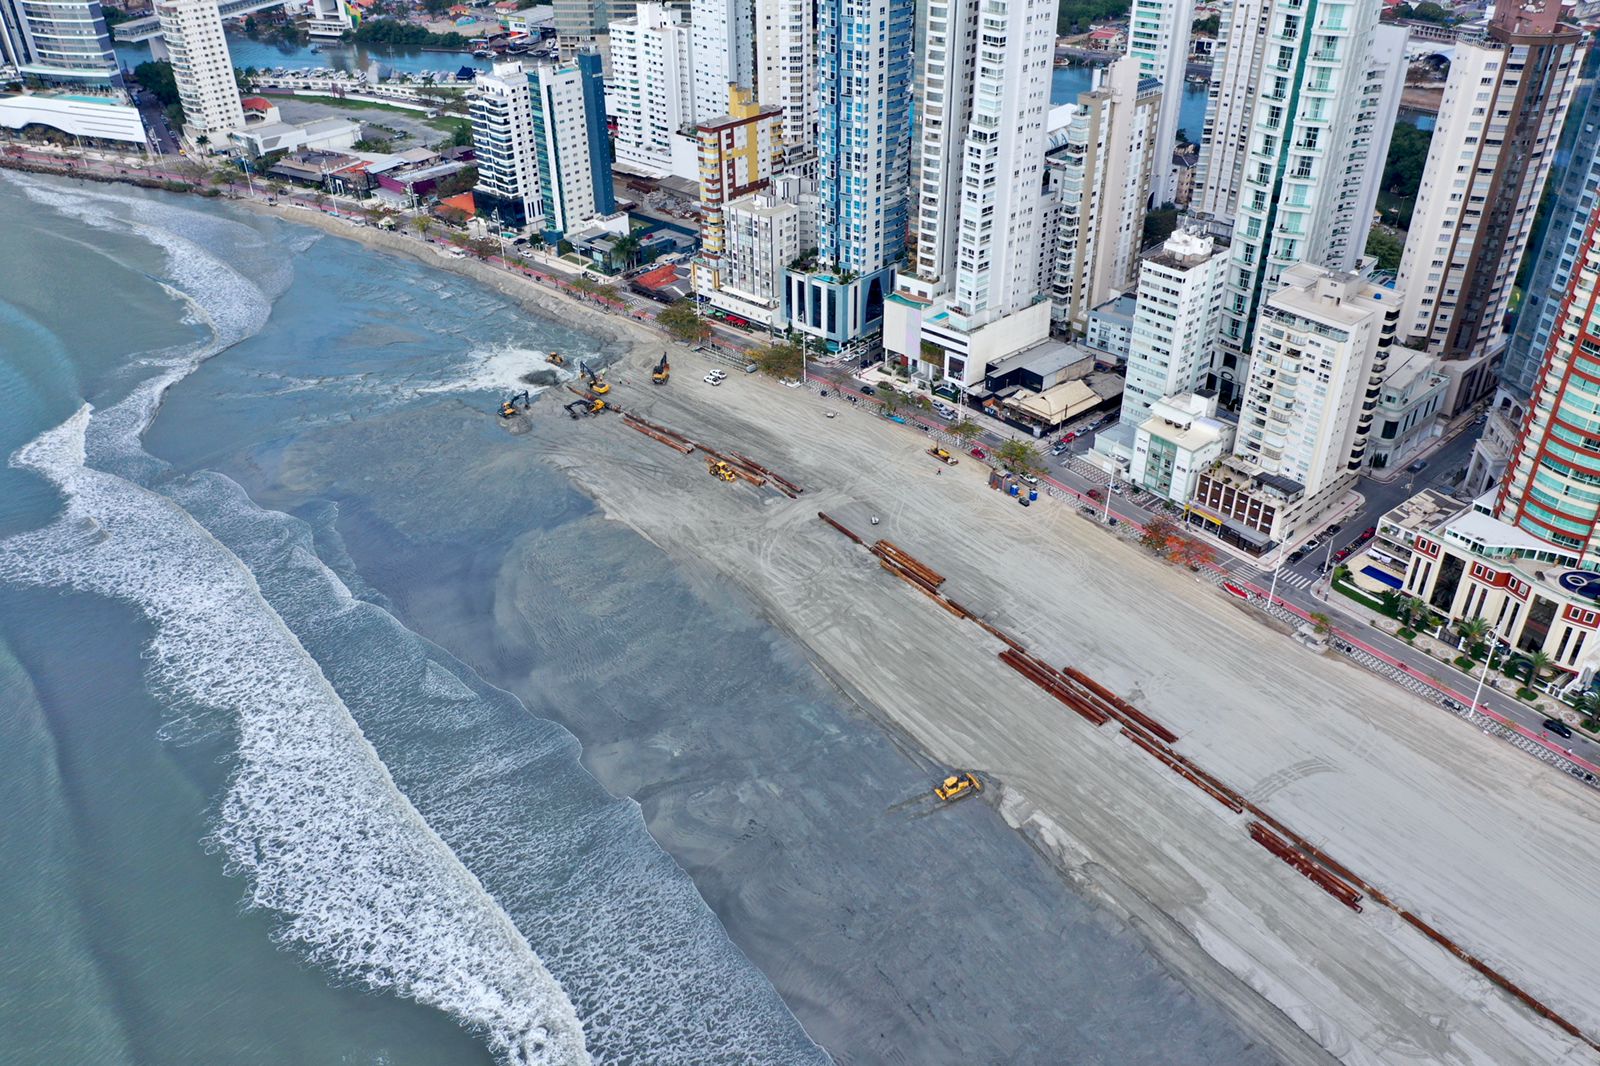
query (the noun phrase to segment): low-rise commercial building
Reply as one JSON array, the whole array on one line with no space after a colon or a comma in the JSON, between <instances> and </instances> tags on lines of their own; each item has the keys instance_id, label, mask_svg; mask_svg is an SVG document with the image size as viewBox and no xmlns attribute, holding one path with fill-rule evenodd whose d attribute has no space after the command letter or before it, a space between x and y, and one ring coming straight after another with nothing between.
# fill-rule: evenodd
<instances>
[{"instance_id":1,"label":"low-rise commercial building","mask_svg":"<svg viewBox=\"0 0 1600 1066\"><path fill-rule=\"evenodd\" d=\"M1128 478L1135 485L1173 503L1186 504L1193 498L1201 474L1231 452L1235 428L1233 424L1217 417L1217 400L1215 394L1202 391L1181 394L1156 401L1151 407L1147 418L1136 429Z\"/></svg>"},{"instance_id":2,"label":"low-rise commercial building","mask_svg":"<svg viewBox=\"0 0 1600 1066\"><path fill-rule=\"evenodd\" d=\"M1373 432L1369 441L1369 464L1374 471L1406 465L1414 455L1440 434L1442 428L1439 419L1448 392L1449 378L1439 370L1433 357L1425 352L1397 348L1382 383Z\"/></svg>"}]
</instances>

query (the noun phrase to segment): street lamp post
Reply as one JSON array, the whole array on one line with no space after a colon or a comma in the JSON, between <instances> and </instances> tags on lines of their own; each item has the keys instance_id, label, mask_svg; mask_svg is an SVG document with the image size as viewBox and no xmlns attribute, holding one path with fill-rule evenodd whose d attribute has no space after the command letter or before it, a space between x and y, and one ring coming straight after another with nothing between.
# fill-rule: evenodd
<instances>
[{"instance_id":1,"label":"street lamp post","mask_svg":"<svg viewBox=\"0 0 1600 1066\"><path fill-rule=\"evenodd\" d=\"M1486 659L1478 681L1473 700L1473 709L1477 710L1481 705L1481 694L1485 684L1488 671L1499 649L1500 639L1497 629L1490 632L1491 642L1490 651Z\"/></svg>"},{"instance_id":2,"label":"street lamp post","mask_svg":"<svg viewBox=\"0 0 1600 1066\"><path fill-rule=\"evenodd\" d=\"M1281 550L1273 572L1273 576L1269 592L1269 598L1268 607L1272 606L1275 602L1276 598L1276 589L1281 572L1283 563L1283 559Z\"/></svg>"},{"instance_id":3,"label":"street lamp post","mask_svg":"<svg viewBox=\"0 0 1600 1066\"><path fill-rule=\"evenodd\" d=\"M1116 464L1112 461L1104 504L1103 523L1108 524L1110 516L1109 511L1111 498L1114 493L1114 487L1116 483Z\"/></svg>"}]
</instances>

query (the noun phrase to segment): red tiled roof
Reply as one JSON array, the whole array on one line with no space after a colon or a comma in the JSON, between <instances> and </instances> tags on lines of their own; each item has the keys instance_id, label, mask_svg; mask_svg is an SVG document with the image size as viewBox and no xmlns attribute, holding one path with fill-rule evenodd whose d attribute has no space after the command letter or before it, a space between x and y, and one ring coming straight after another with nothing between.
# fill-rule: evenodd
<instances>
[{"instance_id":1,"label":"red tiled roof","mask_svg":"<svg viewBox=\"0 0 1600 1066\"><path fill-rule=\"evenodd\" d=\"M475 215L475 204L472 192L466 192L440 200L441 206L460 209L470 216Z\"/></svg>"},{"instance_id":2,"label":"red tiled roof","mask_svg":"<svg viewBox=\"0 0 1600 1066\"><path fill-rule=\"evenodd\" d=\"M635 283L647 288L656 289L672 283L678 278L676 268L672 263L657 268L635 278Z\"/></svg>"},{"instance_id":3,"label":"red tiled roof","mask_svg":"<svg viewBox=\"0 0 1600 1066\"><path fill-rule=\"evenodd\" d=\"M273 105L268 99L258 96L246 96L241 101L242 109L253 111L265 111L270 109Z\"/></svg>"}]
</instances>

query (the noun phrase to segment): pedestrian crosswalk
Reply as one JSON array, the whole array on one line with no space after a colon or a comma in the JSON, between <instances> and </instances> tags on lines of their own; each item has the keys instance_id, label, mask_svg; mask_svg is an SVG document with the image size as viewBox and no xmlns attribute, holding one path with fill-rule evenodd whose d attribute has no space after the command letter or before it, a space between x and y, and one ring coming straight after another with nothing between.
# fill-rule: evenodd
<instances>
[{"instance_id":1,"label":"pedestrian crosswalk","mask_svg":"<svg viewBox=\"0 0 1600 1066\"><path fill-rule=\"evenodd\" d=\"M1236 562L1231 566L1225 566L1231 575L1266 589L1271 587L1273 579L1271 571L1263 571L1258 568L1242 562ZM1279 573L1277 585L1280 592L1286 588L1305 589L1315 584L1318 579L1316 575L1306 575L1284 570Z\"/></svg>"}]
</instances>

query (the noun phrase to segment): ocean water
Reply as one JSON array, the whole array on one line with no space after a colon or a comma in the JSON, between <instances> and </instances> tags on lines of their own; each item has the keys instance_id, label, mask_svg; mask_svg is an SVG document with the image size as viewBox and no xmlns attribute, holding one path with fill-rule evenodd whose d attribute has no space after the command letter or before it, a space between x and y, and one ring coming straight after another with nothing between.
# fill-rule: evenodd
<instances>
[{"instance_id":1,"label":"ocean water","mask_svg":"<svg viewBox=\"0 0 1600 1066\"><path fill-rule=\"evenodd\" d=\"M924 1061L1253 1064L1271 1061L1252 1038L1166 973L1131 932L1079 897L984 803L928 811L929 765L877 729L737 594L605 518L548 463L535 436L508 437L491 413L497 397L546 350L604 359L601 341L452 276L226 206L102 186L0 176L0 615L0 861L17 874L0 882L0 1060L22 1063L771 1063Z\"/></svg>"}]
</instances>

